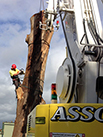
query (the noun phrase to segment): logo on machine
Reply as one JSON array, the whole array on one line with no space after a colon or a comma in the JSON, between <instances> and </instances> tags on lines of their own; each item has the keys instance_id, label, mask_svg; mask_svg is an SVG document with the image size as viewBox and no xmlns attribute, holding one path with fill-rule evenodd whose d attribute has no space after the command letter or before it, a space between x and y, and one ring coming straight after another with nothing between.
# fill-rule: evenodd
<instances>
[{"instance_id":1,"label":"logo on machine","mask_svg":"<svg viewBox=\"0 0 103 137\"><path fill-rule=\"evenodd\" d=\"M101 107L97 109L93 108L95 107L87 106L82 108L78 106L73 106L68 109L68 114L67 116L66 111L64 107L58 107L58 108L55 113L51 119L51 121L68 121L75 122L80 121L87 122L91 122L95 120L97 120L99 122L103 123L103 107Z\"/></svg>"}]
</instances>

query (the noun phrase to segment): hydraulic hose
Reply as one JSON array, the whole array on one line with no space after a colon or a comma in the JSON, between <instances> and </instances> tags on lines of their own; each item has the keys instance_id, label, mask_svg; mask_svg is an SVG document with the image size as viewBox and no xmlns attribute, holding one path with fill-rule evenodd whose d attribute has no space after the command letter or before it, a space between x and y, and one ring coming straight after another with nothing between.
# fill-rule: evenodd
<instances>
[{"instance_id":1,"label":"hydraulic hose","mask_svg":"<svg viewBox=\"0 0 103 137\"><path fill-rule=\"evenodd\" d=\"M87 43L88 45L89 43L87 35L85 23L85 19L83 19L83 23L84 31Z\"/></svg>"},{"instance_id":2,"label":"hydraulic hose","mask_svg":"<svg viewBox=\"0 0 103 137\"><path fill-rule=\"evenodd\" d=\"M96 34L97 38L103 43L103 40L99 35L96 30L96 29L93 24L92 20L90 21L91 23L91 25Z\"/></svg>"},{"instance_id":3,"label":"hydraulic hose","mask_svg":"<svg viewBox=\"0 0 103 137\"><path fill-rule=\"evenodd\" d=\"M100 41L101 42L103 43L103 39L101 38L100 37L97 32L96 29L93 24L92 19L89 24L88 22L88 26L91 33L92 37L94 37L98 45L100 45Z\"/></svg>"},{"instance_id":4,"label":"hydraulic hose","mask_svg":"<svg viewBox=\"0 0 103 137\"><path fill-rule=\"evenodd\" d=\"M69 44L65 30L62 18L61 12L59 12L62 25L65 38L68 50L70 58L72 62L73 67L73 71L74 75L73 73L74 77L73 75L73 81L71 94L69 99L67 103L69 103L71 100L75 89L76 77L76 69L75 62L72 55Z\"/></svg>"}]
</instances>

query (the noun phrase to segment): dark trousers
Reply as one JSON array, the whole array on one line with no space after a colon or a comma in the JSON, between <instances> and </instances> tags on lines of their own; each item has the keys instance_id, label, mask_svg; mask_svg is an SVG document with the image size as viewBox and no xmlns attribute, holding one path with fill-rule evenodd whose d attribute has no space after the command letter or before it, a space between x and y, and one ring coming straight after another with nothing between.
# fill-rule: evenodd
<instances>
[{"instance_id":1,"label":"dark trousers","mask_svg":"<svg viewBox=\"0 0 103 137\"><path fill-rule=\"evenodd\" d=\"M15 89L17 89L20 85L20 79L18 78L14 79L13 80L13 84L15 85Z\"/></svg>"}]
</instances>

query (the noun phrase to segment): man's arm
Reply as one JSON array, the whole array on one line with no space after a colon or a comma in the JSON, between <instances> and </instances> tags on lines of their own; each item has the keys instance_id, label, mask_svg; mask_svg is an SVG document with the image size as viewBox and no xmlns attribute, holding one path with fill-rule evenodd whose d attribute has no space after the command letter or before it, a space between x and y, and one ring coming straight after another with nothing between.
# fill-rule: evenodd
<instances>
[{"instance_id":1,"label":"man's arm","mask_svg":"<svg viewBox=\"0 0 103 137\"><path fill-rule=\"evenodd\" d=\"M15 76L19 75L20 71L17 69L16 68L16 73L12 75Z\"/></svg>"},{"instance_id":2,"label":"man's arm","mask_svg":"<svg viewBox=\"0 0 103 137\"><path fill-rule=\"evenodd\" d=\"M18 75L19 73L19 71L13 75L14 76Z\"/></svg>"}]
</instances>

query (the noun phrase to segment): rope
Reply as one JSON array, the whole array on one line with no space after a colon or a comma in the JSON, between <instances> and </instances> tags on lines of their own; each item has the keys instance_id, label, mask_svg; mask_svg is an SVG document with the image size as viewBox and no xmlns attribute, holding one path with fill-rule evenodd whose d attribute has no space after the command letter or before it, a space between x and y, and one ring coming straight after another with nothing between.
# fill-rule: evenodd
<instances>
[{"instance_id":1,"label":"rope","mask_svg":"<svg viewBox=\"0 0 103 137\"><path fill-rule=\"evenodd\" d=\"M39 79L40 82L41 80L44 84L44 81L41 79L37 78L36 79L36 80ZM33 76L28 76L30 77L24 77L27 78L33 78Z\"/></svg>"},{"instance_id":2,"label":"rope","mask_svg":"<svg viewBox=\"0 0 103 137\"><path fill-rule=\"evenodd\" d=\"M34 42L29 44L28 43L28 47L32 44L34 44Z\"/></svg>"},{"instance_id":3,"label":"rope","mask_svg":"<svg viewBox=\"0 0 103 137\"><path fill-rule=\"evenodd\" d=\"M45 82L41 79L37 78L35 79L40 81L39 82L41 81L42 82L44 83ZM20 85L23 87L27 87L25 88L32 89L29 87L24 85ZM43 88L40 84L39 87L39 89L43 90ZM24 78L34 78L31 76L27 77Z\"/></svg>"},{"instance_id":4,"label":"rope","mask_svg":"<svg viewBox=\"0 0 103 137\"><path fill-rule=\"evenodd\" d=\"M23 85L19 86L22 87L24 87L28 89L32 89L30 87ZM42 91L40 90L36 90L38 89L34 90L39 93L41 95L42 95ZM35 92L34 95L36 94Z\"/></svg>"},{"instance_id":5,"label":"rope","mask_svg":"<svg viewBox=\"0 0 103 137\"><path fill-rule=\"evenodd\" d=\"M23 87L30 89L30 87L23 85L20 86Z\"/></svg>"},{"instance_id":6,"label":"rope","mask_svg":"<svg viewBox=\"0 0 103 137\"><path fill-rule=\"evenodd\" d=\"M50 47L49 43L44 39L41 39L41 41L44 41L44 44L48 45Z\"/></svg>"},{"instance_id":7,"label":"rope","mask_svg":"<svg viewBox=\"0 0 103 137\"><path fill-rule=\"evenodd\" d=\"M19 86L22 87L24 87L28 89L32 89L30 87L23 85ZM42 92L39 90L34 90L37 91ZM41 86L40 85L40 87L41 87ZM42 87L42 89L43 89L43 88Z\"/></svg>"},{"instance_id":8,"label":"rope","mask_svg":"<svg viewBox=\"0 0 103 137\"><path fill-rule=\"evenodd\" d=\"M41 39L41 42L44 41L44 44L48 45L50 47L49 43L44 39ZM34 42L29 44L28 43L28 47L32 44L36 44Z\"/></svg>"},{"instance_id":9,"label":"rope","mask_svg":"<svg viewBox=\"0 0 103 137\"><path fill-rule=\"evenodd\" d=\"M43 4L43 11L44 9L44 0L40 0L40 6L39 11L41 11L41 7Z\"/></svg>"}]
</instances>

